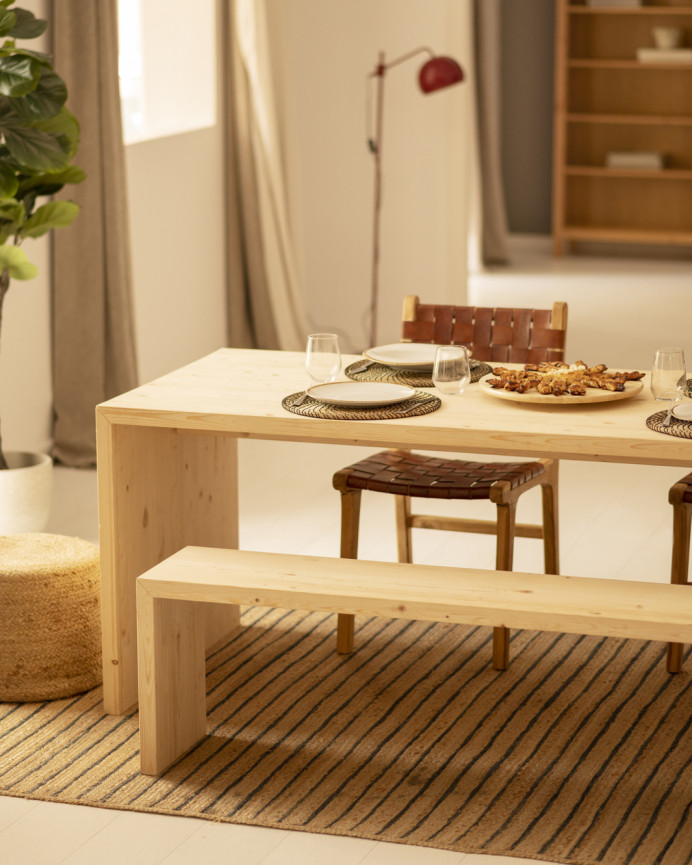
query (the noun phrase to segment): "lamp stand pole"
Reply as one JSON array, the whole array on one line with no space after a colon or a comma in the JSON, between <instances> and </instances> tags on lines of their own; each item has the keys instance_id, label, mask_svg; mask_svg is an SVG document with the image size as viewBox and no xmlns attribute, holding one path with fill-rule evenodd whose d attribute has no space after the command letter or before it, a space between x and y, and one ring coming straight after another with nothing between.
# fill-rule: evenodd
<instances>
[{"instance_id":1,"label":"lamp stand pole","mask_svg":"<svg viewBox=\"0 0 692 865\"><path fill-rule=\"evenodd\" d=\"M443 56L436 56L430 48L424 46L415 49L385 64L385 54L380 50L376 68L368 77L377 78L376 101L376 125L375 136L367 141L374 158L374 200L370 313L370 324L369 333L370 347L375 347L377 340L377 326L379 291L380 223L380 216L382 200L382 167L381 169L384 87L384 76L387 69L400 64L421 53L429 54L429 58L419 72L419 84L423 93L430 93L459 82L463 80L463 71L457 62L451 58Z\"/></svg>"},{"instance_id":2,"label":"lamp stand pole","mask_svg":"<svg viewBox=\"0 0 692 865\"><path fill-rule=\"evenodd\" d=\"M369 142L374 158L374 200L371 287L369 347L374 347L377 343L377 320L379 281L380 225L382 173L381 165L383 115L384 76L385 72L385 53L380 51L375 74L377 78L376 95L376 126L375 137Z\"/></svg>"}]
</instances>

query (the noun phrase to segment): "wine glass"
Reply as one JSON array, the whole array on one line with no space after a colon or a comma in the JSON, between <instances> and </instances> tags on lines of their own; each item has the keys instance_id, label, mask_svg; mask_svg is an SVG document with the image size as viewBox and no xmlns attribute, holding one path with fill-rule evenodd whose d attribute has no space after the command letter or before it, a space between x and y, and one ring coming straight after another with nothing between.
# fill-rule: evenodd
<instances>
[{"instance_id":1,"label":"wine glass","mask_svg":"<svg viewBox=\"0 0 692 865\"><path fill-rule=\"evenodd\" d=\"M468 348L462 345L437 346L433 371L433 382L436 388L444 394L459 395L463 393L465 387L470 380L470 369Z\"/></svg>"},{"instance_id":2,"label":"wine glass","mask_svg":"<svg viewBox=\"0 0 692 865\"><path fill-rule=\"evenodd\" d=\"M683 348L677 347L666 347L655 350L651 378L651 392L656 400L667 402L679 401L684 397L688 396L687 378Z\"/></svg>"}]
</instances>

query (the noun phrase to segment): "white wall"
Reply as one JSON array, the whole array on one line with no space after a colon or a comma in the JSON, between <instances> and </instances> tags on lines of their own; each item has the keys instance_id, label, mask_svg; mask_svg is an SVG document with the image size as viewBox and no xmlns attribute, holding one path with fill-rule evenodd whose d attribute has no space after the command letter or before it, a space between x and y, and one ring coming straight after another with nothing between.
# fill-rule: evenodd
<instances>
[{"instance_id":1,"label":"white wall","mask_svg":"<svg viewBox=\"0 0 692 865\"><path fill-rule=\"evenodd\" d=\"M51 420L52 404L49 257L49 239L43 238L27 243L25 250L29 258L39 269L39 274L35 279L27 281L12 281L4 304L0 350L0 422L2 426L3 449L10 450L47 452L51 445Z\"/></svg>"},{"instance_id":2,"label":"white wall","mask_svg":"<svg viewBox=\"0 0 692 865\"><path fill-rule=\"evenodd\" d=\"M469 0L268 0L278 93L286 144L285 160L289 181L289 205L299 255L298 270L305 287L311 326L314 330L334 330L347 335L351 350L366 347L369 299L374 176L372 158L366 147L366 78L376 65L380 49L389 61L422 45L454 57L470 73ZM466 236L471 127L468 121L472 94L469 82L424 97L417 84L418 70L426 58L421 55L389 71L386 76L383 141L383 196L381 236L379 343L399 340L402 296L418 292L441 301L463 302L466 290Z\"/></svg>"},{"instance_id":3,"label":"white wall","mask_svg":"<svg viewBox=\"0 0 692 865\"><path fill-rule=\"evenodd\" d=\"M219 126L130 145L126 149L137 345L141 383L154 378L227 344L222 183L222 137Z\"/></svg>"}]
</instances>

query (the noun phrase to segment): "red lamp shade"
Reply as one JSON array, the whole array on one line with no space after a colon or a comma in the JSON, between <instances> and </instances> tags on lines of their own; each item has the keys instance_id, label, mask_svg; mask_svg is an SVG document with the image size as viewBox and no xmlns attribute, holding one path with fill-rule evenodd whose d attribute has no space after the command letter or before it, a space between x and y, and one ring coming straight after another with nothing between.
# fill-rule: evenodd
<instances>
[{"instance_id":1,"label":"red lamp shade","mask_svg":"<svg viewBox=\"0 0 692 865\"><path fill-rule=\"evenodd\" d=\"M427 94L463 81L464 75L462 68L454 59L444 56L436 56L427 61L421 68L419 74L419 83L422 91Z\"/></svg>"}]
</instances>

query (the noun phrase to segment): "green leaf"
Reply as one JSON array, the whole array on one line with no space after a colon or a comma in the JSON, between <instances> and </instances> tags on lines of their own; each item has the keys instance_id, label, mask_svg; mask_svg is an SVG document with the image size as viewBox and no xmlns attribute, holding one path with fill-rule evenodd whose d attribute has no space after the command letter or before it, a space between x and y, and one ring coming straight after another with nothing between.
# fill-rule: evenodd
<instances>
[{"instance_id":1,"label":"green leaf","mask_svg":"<svg viewBox=\"0 0 692 865\"><path fill-rule=\"evenodd\" d=\"M6 199L0 202L0 244L4 243L11 238L15 236L21 224L25 221L26 215L24 204L14 199Z\"/></svg>"},{"instance_id":2,"label":"green leaf","mask_svg":"<svg viewBox=\"0 0 692 865\"><path fill-rule=\"evenodd\" d=\"M14 13L16 17L16 23L11 29L9 34L12 38L21 39L28 39L35 38L43 34L47 26L47 21L42 19L37 19L30 11L23 9L16 9Z\"/></svg>"},{"instance_id":3,"label":"green leaf","mask_svg":"<svg viewBox=\"0 0 692 865\"><path fill-rule=\"evenodd\" d=\"M74 184L81 183L86 177L85 172L77 166L71 165L62 171L39 175L20 180L18 188L18 197L21 197L30 190L36 190L36 195L51 195L58 191L66 184ZM2 158L0 155L0 165L2 165Z\"/></svg>"},{"instance_id":4,"label":"green leaf","mask_svg":"<svg viewBox=\"0 0 692 865\"><path fill-rule=\"evenodd\" d=\"M13 198L0 199L0 219L6 221L18 222L23 221L25 213L24 206L21 202Z\"/></svg>"},{"instance_id":5,"label":"green leaf","mask_svg":"<svg viewBox=\"0 0 692 865\"><path fill-rule=\"evenodd\" d=\"M7 36L15 25L17 16L14 12L10 11L5 8L0 8L0 36Z\"/></svg>"},{"instance_id":6,"label":"green leaf","mask_svg":"<svg viewBox=\"0 0 692 865\"><path fill-rule=\"evenodd\" d=\"M16 194L19 188L19 182L15 172L10 166L0 161L0 196L3 198L11 198Z\"/></svg>"},{"instance_id":7,"label":"green leaf","mask_svg":"<svg viewBox=\"0 0 692 865\"><path fill-rule=\"evenodd\" d=\"M32 58L38 61L44 66L48 66L52 68L52 57L48 54L34 50L22 47L17 47L14 40L7 40L0 49L0 57L19 56Z\"/></svg>"},{"instance_id":8,"label":"green leaf","mask_svg":"<svg viewBox=\"0 0 692 865\"><path fill-rule=\"evenodd\" d=\"M21 228L19 233L23 237L37 238L43 235L54 228L65 227L69 226L76 217L80 209L76 203L69 201L53 201L39 207Z\"/></svg>"},{"instance_id":9,"label":"green leaf","mask_svg":"<svg viewBox=\"0 0 692 865\"><path fill-rule=\"evenodd\" d=\"M41 72L41 64L35 58L23 55L15 55L8 57L0 57L0 93L7 96L16 97L25 95L35 89L39 80Z\"/></svg>"},{"instance_id":10,"label":"green leaf","mask_svg":"<svg viewBox=\"0 0 692 865\"><path fill-rule=\"evenodd\" d=\"M38 273L38 268L29 261L25 253L20 248L13 245L4 244L0 246L0 272L8 269L10 278L22 280L27 280L36 277Z\"/></svg>"},{"instance_id":11,"label":"green leaf","mask_svg":"<svg viewBox=\"0 0 692 865\"><path fill-rule=\"evenodd\" d=\"M49 119L59 114L67 98L67 88L61 77L49 69L43 68L41 76L35 89L24 96L12 100L12 107L17 115L24 121L30 123Z\"/></svg>"},{"instance_id":12,"label":"green leaf","mask_svg":"<svg viewBox=\"0 0 692 865\"><path fill-rule=\"evenodd\" d=\"M74 156L78 148L80 137L80 126L76 118L67 108L63 107L55 117L34 123L34 128L56 137L60 143L66 155L65 165Z\"/></svg>"},{"instance_id":13,"label":"green leaf","mask_svg":"<svg viewBox=\"0 0 692 865\"><path fill-rule=\"evenodd\" d=\"M63 138L45 132L38 128L25 127L18 125L4 125L0 118L0 125L3 129L6 145L12 157L18 164L27 169L26 173L35 172L46 173L64 169L68 164L72 154L68 148L70 143Z\"/></svg>"}]
</instances>

